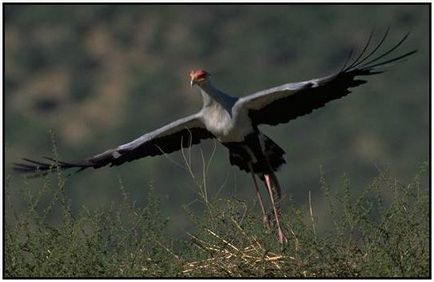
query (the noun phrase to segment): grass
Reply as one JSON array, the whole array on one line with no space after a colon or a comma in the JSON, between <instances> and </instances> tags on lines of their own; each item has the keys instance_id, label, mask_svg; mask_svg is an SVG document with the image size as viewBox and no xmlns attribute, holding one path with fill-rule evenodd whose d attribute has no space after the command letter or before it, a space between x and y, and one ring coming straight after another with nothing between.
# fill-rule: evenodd
<instances>
[{"instance_id":1,"label":"grass","mask_svg":"<svg viewBox=\"0 0 434 282\"><path fill-rule=\"evenodd\" d=\"M205 208L204 214L198 215L189 209L185 210L197 228L184 240L172 239L164 232L167 221L162 217L158 198L151 187L145 196L142 208L130 197L121 183L119 185L123 196L119 203L93 211L84 208L77 214L73 214L65 194L64 177L58 173L57 183L49 183L53 178L46 178L45 185L36 191L25 186L20 194L27 205L25 211L19 214L8 197L8 186L6 181L4 252L4 278L29 277L243 277L431 277L430 263L429 196L428 188L422 185L428 165L424 164L411 182L406 185L401 184L387 173L382 171L360 195L353 195L349 179L344 177L341 187L330 187L324 175L320 180L323 195L322 200L327 203L328 217L331 223L328 230L319 230L317 216L309 203L307 211L293 204L282 214L284 227L290 243L283 247L277 243L276 234L263 228L256 209L241 201L209 198L204 192L205 182L197 182L202 191L199 197ZM53 213L58 215L57 223L51 220Z\"/></svg>"}]
</instances>

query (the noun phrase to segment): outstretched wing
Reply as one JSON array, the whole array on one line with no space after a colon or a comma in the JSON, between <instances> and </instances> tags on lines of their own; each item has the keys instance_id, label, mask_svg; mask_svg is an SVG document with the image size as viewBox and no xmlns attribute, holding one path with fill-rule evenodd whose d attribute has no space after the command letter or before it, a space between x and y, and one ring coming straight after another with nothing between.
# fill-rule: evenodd
<instances>
[{"instance_id":1,"label":"outstretched wing","mask_svg":"<svg viewBox=\"0 0 434 282\"><path fill-rule=\"evenodd\" d=\"M27 173L34 173L37 175L42 175L50 172L56 167L63 169L78 168L80 171L89 167L98 168L108 165L113 166L117 166L140 158L159 155L173 152L192 145L197 144L203 139L214 137L205 127L202 121L201 114L199 113L178 120L152 132L145 134L131 142L106 151L102 153L81 161L73 162L66 162L60 161L50 158L45 158L50 162L43 162L26 159L22 159L26 162L20 163L16 163L14 169L17 171Z\"/></svg>"},{"instance_id":2,"label":"outstretched wing","mask_svg":"<svg viewBox=\"0 0 434 282\"><path fill-rule=\"evenodd\" d=\"M295 83L289 83L249 95L238 100L235 107L247 109L254 125L264 124L275 125L281 123L285 123L300 116L305 115L333 100L343 97L350 93L349 88L355 87L365 83L365 80L356 79L357 76L364 76L378 74L384 72L384 68L394 63L402 60L416 52L416 50L392 57L388 59L387 56L397 49L407 38L408 34L403 37L398 43L388 50L378 55L377 52L383 44L387 36L388 32L387 30L379 43L367 54L372 37L371 35L361 53L352 64L343 67L341 71L332 75L321 78Z\"/></svg>"}]
</instances>

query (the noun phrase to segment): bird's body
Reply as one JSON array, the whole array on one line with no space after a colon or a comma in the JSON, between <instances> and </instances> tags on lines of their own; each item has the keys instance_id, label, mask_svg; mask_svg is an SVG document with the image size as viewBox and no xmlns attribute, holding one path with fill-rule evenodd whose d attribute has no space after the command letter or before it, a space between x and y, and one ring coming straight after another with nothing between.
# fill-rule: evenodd
<instances>
[{"instance_id":1,"label":"bird's body","mask_svg":"<svg viewBox=\"0 0 434 282\"><path fill-rule=\"evenodd\" d=\"M215 136L217 140L229 149L231 164L238 166L241 169L249 172L248 163L251 163L255 173L261 173L269 172L270 168L264 165L267 157L271 159L274 165L271 170L275 171L280 165L284 163L283 157L284 151L279 147L270 139L260 132L258 128L253 124L252 120L249 116L249 112L246 108L239 105L240 98L230 96L214 87L211 80L206 80L200 85L200 89L203 99L203 107L199 114L206 129ZM280 161L277 165L275 161Z\"/></svg>"},{"instance_id":2,"label":"bird's body","mask_svg":"<svg viewBox=\"0 0 434 282\"><path fill-rule=\"evenodd\" d=\"M384 71L384 67L410 56L415 50L389 59L383 59L401 45L406 39L407 35L389 50L378 55L377 52L384 42L387 35L387 31L380 42L367 54L371 36L361 53L352 64L343 67L341 71L325 77L294 83L288 83L239 98L228 95L213 85L209 74L203 70L191 71L191 84L199 86L203 101L203 108L197 113L175 121L158 129L143 135L135 140L86 159L74 162L64 162L49 158L50 163L24 159L28 163L17 163L15 169L21 172L41 174L50 172L54 166L63 169L77 168L81 171L87 168L100 168L108 165L115 166L144 157L165 154L199 143L204 139L215 138L229 150L230 162L246 172L251 173L256 187L256 191L263 215L264 223L268 225L268 218L256 182L255 176L259 176L263 180L270 198L278 229L279 241L283 243L287 240L279 224L278 207L275 201L281 195L280 186L274 173L285 161L284 150L269 138L260 132L258 126L262 124L271 125L277 125L307 114L331 101L345 96L350 93L349 89L367 82L355 77L378 74Z\"/></svg>"},{"instance_id":3,"label":"bird's body","mask_svg":"<svg viewBox=\"0 0 434 282\"><path fill-rule=\"evenodd\" d=\"M210 81L205 81L201 87L201 92L203 99L203 107L201 111L202 118L206 129L212 133L219 142L240 142L244 139L245 134L253 130L251 122L248 118L246 113L240 112L234 112L233 110L238 98L233 97L215 88Z\"/></svg>"}]
</instances>

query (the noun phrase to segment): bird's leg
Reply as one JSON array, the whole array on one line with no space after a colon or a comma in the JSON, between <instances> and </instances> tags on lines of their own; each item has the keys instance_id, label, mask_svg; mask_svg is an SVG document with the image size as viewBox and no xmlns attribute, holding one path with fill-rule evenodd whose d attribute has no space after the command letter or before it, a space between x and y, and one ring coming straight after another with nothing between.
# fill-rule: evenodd
<instances>
[{"instance_id":1,"label":"bird's leg","mask_svg":"<svg viewBox=\"0 0 434 282\"><path fill-rule=\"evenodd\" d=\"M259 190L255 174L252 167L251 163L249 163L249 167L254 183L259 204L262 212L263 218L262 217L263 225L268 229L270 226L270 224L268 216L266 213L264 205L262 199L262 197Z\"/></svg>"},{"instance_id":2,"label":"bird's leg","mask_svg":"<svg viewBox=\"0 0 434 282\"><path fill-rule=\"evenodd\" d=\"M280 225L279 216L279 212L277 207L275 203L275 199L273 194L273 188L271 184L271 177L276 186L278 186L277 179L273 174L273 173L270 174L264 174L264 177L267 188L270 198L276 222L278 234L278 239L281 244L286 244L288 241ZM280 197L280 193L278 191L278 197ZM281 188L276 188L277 190Z\"/></svg>"}]
</instances>

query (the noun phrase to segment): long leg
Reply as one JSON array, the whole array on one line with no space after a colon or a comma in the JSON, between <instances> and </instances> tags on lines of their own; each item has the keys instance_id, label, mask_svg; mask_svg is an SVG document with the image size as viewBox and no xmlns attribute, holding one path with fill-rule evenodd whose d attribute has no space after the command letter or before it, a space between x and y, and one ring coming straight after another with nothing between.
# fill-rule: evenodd
<instances>
[{"instance_id":1,"label":"long leg","mask_svg":"<svg viewBox=\"0 0 434 282\"><path fill-rule=\"evenodd\" d=\"M275 201L272 184L271 185L271 180L272 178L275 185L276 186L279 186L277 179L273 173L271 171L271 174L264 174L264 177L270 198L273 210L273 212L275 216L276 223L278 231L278 239L281 244L286 244L288 241L280 225L279 214L278 209L275 203ZM280 197L280 193L278 191L278 197ZM278 188L276 187L276 190L280 189L280 187Z\"/></svg>"},{"instance_id":2,"label":"long leg","mask_svg":"<svg viewBox=\"0 0 434 282\"><path fill-rule=\"evenodd\" d=\"M264 205L262 199L262 197L259 190L255 174L252 167L252 164L249 162L248 164L254 183L259 204L262 212L263 218L262 218L264 226L267 228L271 227L270 226L268 215L266 213Z\"/></svg>"}]
</instances>

